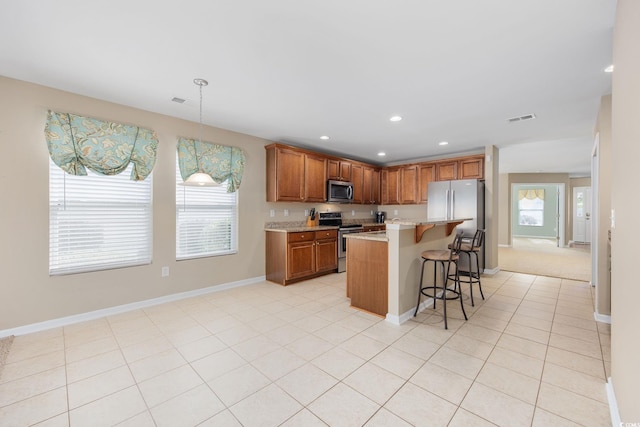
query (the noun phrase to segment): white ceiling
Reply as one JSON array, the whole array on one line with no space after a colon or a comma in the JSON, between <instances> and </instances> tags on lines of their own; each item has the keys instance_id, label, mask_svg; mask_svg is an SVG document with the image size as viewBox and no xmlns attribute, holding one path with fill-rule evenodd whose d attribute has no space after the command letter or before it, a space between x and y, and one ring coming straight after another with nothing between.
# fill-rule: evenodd
<instances>
[{"instance_id":1,"label":"white ceiling","mask_svg":"<svg viewBox=\"0 0 640 427\"><path fill-rule=\"evenodd\" d=\"M26 0L0 0L0 75L198 122L198 88L192 83L196 76L210 81L204 92L204 123L273 140L326 151L376 163L388 163L483 150L489 143L500 147L500 172L568 172L575 175L588 175L593 132L600 97L611 91L611 75L602 71L612 60L611 47L615 0L396 0L191 0L171 1L141 0ZM538 117L530 122L508 123L506 119L531 113ZM396 113L405 119L394 124L388 119ZM173 96L188 100L183 105L171 101ZM381 150L388 154L383 160L376 155ZM437 145L443 139L450 143L445 148ZM320 135L330 135L330 141L319 140Z\"/></svg>"}]
</instances>

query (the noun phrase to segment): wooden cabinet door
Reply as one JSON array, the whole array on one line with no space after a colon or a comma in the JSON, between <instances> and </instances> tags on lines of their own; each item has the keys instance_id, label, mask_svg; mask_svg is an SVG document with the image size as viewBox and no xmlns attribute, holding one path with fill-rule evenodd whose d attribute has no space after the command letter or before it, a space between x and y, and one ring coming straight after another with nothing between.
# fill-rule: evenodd
<instances>
[{"instance_id":1,"label":"wooden cabinet door","mask_svg":"<svg viewBox=\"0 0 640 427\"><path fill-rule=\"evenodd\" d=\"M337 160L329 159L327 162L327 175L329 180L340 180L340 162Z\"/></svg>"},{"instance_id":2,"label":"wooden cabinet door","mask_svg":"<svg viewBox=\"0 0 640 427\"><path fill-rule=\"evenodd\" d=\"M447 162L442 162L436 163L436 181L454 180L458 179L458 161L451 161Z\"/></svg>"},{"instance_id":3,"label":"wooden cabinet door","mask_svg":"<svg viewBox=\"0 0 640 427\"><path fill-rule=\"evenodd\" d=\"M380 190L381 192L380 179L380 170L374 170L372 174L371 191L371 204L381 204Z\"/></svg>"},{"instance_id":4,"label":"wooden cabinet door","mask_svg":"<svg viewBox=\"0 0 640 427\"><path fill-rule=\"evenodd\" d=\"M418 184L419 192L419 196L418 203L427 203L428 197L428 183L435 180L435 167L432 163L431 165L420 165L419 170L419 186Z\"/></svg>"},{"instance_id":5,"label":"wooden cabinet door","mask_svg":"<svg viewBox=\"0 0 640 427\"><path fill-rule=\"evenodd\" d=\"M380 171L370 167L363 167L363 204L380 204Z\"/></svg>"},{"instance_id":6,"label":"wooden cabinet door","mask_svg":"<svg viewBox=\"0 0 640 427\"><path fill-rule=\"evenodd\" d=\"M288 243L287 248L287 279L293 279L308 276L314 274L316 270L315 259L315 241L304 241L300 242Z\"/></svg>"},{"instance_id":7,"label":"wooden cabinet door","mask_svg":"<svg viewBox=\"0 0 640 427\"><path fill-rule=\"evenodd\" d=\"M326 184L326 172L327 168L326 163L326 158L309 154L305 154L304 181L304 200L308 202L326 202L326 193L327 189Z\"/></svg>"},{"instance_id":8,"label":"wooden cabinet door","mask_svg":"<svg viewBox=\"0 0 640 427\"><path fill-rule=\"evenodd\" d=\"M383 170L382 175L382 182L381 186L382 192L382 205L388 205L399 204L399 197L398 193L399 185L399 180L400 174L399 169L387 169Z\"/></svg>"},{"instance_id":9,"label":"wooden cabinet door","mask_svg":"<svg viewBox=\"0 0 640 427\"><path fill-rule=\"evenodd\" d=\"M353 184L353 199L352 203L361 204L363 203L364 186L363 175L363 168L361 165L357 165L353 164L351 168L351 181Z\"/></svg>"},{"instance_id":10,"label":"wooden cabinet door","mask_svg":"<svg viewBox=\"0 0 640 427\"><path fill-rule=\"evenodd\" d=\"M328 179L334 180L347 181L351 181L352 173L351 168L353 167L351 162L332 159L329 159L327 165L327 173Z\"/></svg>"},{"instance_id":11,"label":"wooden cabinet door","mask_svg":"<svg viewBox=\"0 0 640 427\"><path fill-rule=\"evenodd\" d=\"M278 148L276 154L276 201L304 201L304 177L305 157L303 153L285 149Z\"/></svg>"},{"instance_id":12,"label":"wooden cabinet door","mask_svg":"<svg viewBox=\"0 0 640 427\"><path fill-rule=\"evenodd\" d=\"M404 167L400 169L400 204L417 204L418 186L418 168L417 164L412 166Z\"/></svg>"},{"instance_id":13,"label":"wooden cabinet door","mask_svg":"<svg viewBox=\"0 0 640 427\"><path fill-rule=\"evenodd\" d=\"M330 270L334 270L338 268L337 247L337 238L329 239L317 240L315 245L316 257L316 272L322 272Z\"/></svg>"},{"instance_id":14,"label":"wooden cabinet door","mask_svg":"<svg viewBox=\"0 0 640 427\"><path fill-rule=\"evenodd\" d=\"M458 171L459 179L484 179L484 156L480 157L476 157L465 159L459 160L459 167Z\"/></svg>"}]
</instances>

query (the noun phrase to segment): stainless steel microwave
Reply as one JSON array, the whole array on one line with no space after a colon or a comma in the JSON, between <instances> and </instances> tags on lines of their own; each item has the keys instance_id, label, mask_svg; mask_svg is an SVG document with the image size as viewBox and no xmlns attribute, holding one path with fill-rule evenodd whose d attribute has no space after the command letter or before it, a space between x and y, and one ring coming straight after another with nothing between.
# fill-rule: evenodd
<instances>
[{"instance_id":1,"label":"stainless steel microwave","mask_svg":"<svg viewBox=\"0 0 640 427\"><path fill-rule=\"evenodd\" d=\"M348 203L352 202L353 198L353 183L343 181L329 180L327 184L327 201L330 202L344 203Z\"/></svg>"}]
</instances>

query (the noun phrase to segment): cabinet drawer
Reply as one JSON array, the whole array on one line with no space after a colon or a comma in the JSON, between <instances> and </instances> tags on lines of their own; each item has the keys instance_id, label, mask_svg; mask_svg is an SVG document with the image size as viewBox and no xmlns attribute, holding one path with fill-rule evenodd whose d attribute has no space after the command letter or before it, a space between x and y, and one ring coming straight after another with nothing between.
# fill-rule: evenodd
<instances>
[{"instance_id":1,"label":"cabinet drawer","mask_svg":"<svg viewBox=\"0 0 640 427\"><path fill-rule=\"evenodd\" d=\"M315 234L315 238L316 240L327 239L333 239L337 238L337 230L324 230L322 231L316 231Z\"/></svg>"},{"instance_id":2,"label":"cabinet drawer","mask_svg":"<svg viewBox=\"0 0 640 427\"><path fill-rule=\"evenodd\" d=\"M316 238L314 232L290 232L289 234L288 232L287 240L289 243L294 242L308 241L312 241Z\"/></svg>"}]
</instances>

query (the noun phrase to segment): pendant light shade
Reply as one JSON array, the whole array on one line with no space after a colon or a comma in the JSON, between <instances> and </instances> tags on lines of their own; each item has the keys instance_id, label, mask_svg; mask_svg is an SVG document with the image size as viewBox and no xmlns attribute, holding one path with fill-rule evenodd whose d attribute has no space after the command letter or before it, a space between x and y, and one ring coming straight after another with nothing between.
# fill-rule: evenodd
<instances>
[{"instance_id":1,"label":"pendant light shade","mask_svg":"<svg viewBox=\"0 0 640 427\"><path fill-rule=\"evenodd\" d=\"M207 81L200 78L194 79L194 84L199 85L200 105L199 128L200 133L198 144L194 145L196 161L198 167L198 171L189 176L182 184L186 186L219 186L220 184L216 183L211 176L203 171L200 164L198 151L197 150L198 147L202 142L202 88L208 85Z\"/></svg>"},{"instance_id":2,"label":"pendant light shade","mask_svg":"<svg viewBox=\"0 0 640 427\"><path fill-rule=\"evenodd\" d=\"M188 186L217 186L218 184L214 182L210 175L203 172L196 172L190 176L184 181L183 185Z\"/></svg>"}]
</instances>

